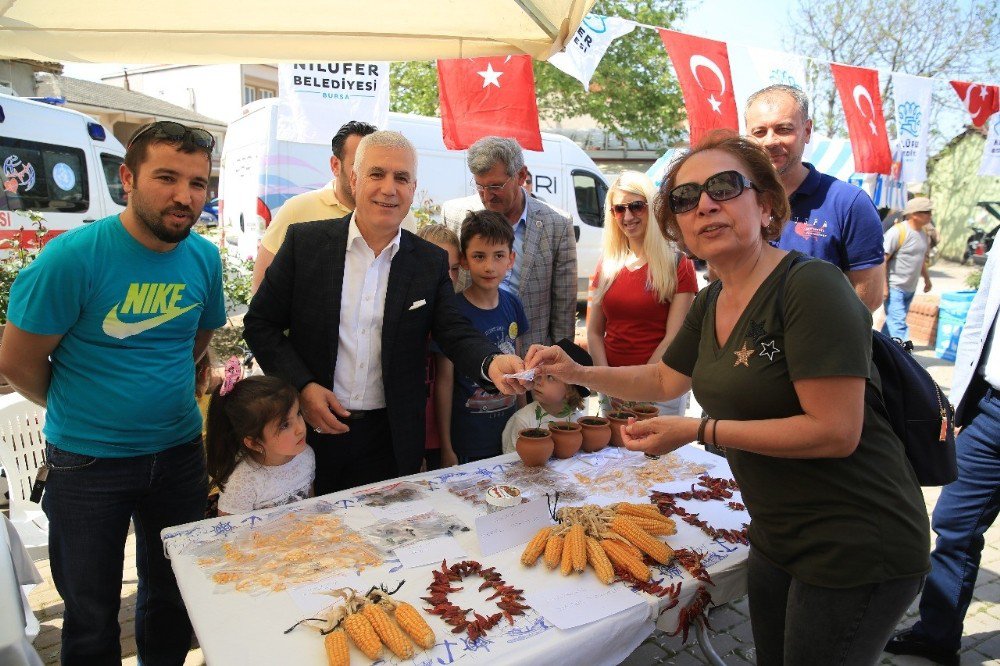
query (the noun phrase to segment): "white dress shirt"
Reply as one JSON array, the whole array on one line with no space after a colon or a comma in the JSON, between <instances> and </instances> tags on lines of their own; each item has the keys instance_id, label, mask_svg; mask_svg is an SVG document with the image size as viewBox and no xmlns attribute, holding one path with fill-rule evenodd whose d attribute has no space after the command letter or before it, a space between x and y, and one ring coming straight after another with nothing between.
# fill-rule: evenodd
<instances>
[{"instance_id":1,"label":"white dress shirt","mask_svg":"<svg viewBox=\"0 0 1000 666\"><path fill-rule=\"evenodd\" d=\"M344 273L340 310L339 341L333 391L340 403L348 410L368 410L384 408L386 404L382 379L381 356L382 330L388 279L392 260L399 248L401 234L399 230L391 242L377 257L362 237L352 214L347 240Z\"/></svg>"}]
</instances>

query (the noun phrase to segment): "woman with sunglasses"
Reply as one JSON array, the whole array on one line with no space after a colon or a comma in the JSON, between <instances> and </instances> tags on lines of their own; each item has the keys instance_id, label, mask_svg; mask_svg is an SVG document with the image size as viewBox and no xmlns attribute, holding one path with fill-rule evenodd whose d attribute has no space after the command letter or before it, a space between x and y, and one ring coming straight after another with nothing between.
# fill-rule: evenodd
<instances>
[{"instance_id":1,"label":"woman with sunglasses","mask_svg":"<svg viewBox=\"0 0 1000 666\"><path fill-rule=\"evenodd\" d=\"M696 439L723 447L751 516L748 573L749 606L758 664L876 664L887 639L921 586L929 565L928 522L922 496L901 444L888 423L864 402L866 380L879 381L871 369L871 316L836 266L816 260L793 263L799 255L771 247L789 213L788 201L767 155L754 143L727 131L711 135L670 169L662 188L664 204L656 213L663 232L715 266L720 280L699 293L683 326L659 365L634 368L580 368L550 348L532 347L525 362L528 368L545 365L545 372L566 381L634 400L675 397L691 387L708 416L700 419L666 416L627 425L624 437L627 448L661 455Z\"/></svg>"},{"instance_id":2,"label":"woman with sunglasses","mask_svg":"<svg viewBox=\"0 0 1000 666\"><path fill-rule=\"evenodd\" d=\"M656 197L655 185L645 174L627 170L613 182L605 200L605 215L602 256L592 277L587 315L588 349L596 365L615 367L635 365L658 364L665 350L680 328L697 292L697 280L693 264L656 227L650 228L651 203ZM687 404L686 394L673 400L656 404L661 414L684 414Z\"/></svg>"}]
</instances>

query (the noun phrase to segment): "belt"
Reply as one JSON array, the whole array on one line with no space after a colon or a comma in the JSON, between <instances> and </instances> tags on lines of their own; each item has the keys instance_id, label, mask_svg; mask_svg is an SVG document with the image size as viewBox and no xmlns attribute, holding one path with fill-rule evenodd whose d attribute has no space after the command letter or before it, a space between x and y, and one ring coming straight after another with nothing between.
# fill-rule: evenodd
<instances>
[{"instance_id":1,"label":"belt","mask_svg":"<svg viewBox=\"0 0 1000 666\"><path fill-rule=\"evenodd\" d=\"M368 418L382 417L386 415L387 409L385 408L378 408L380 409L366 410L350 410L350 415L345 419L349 421L358 420Z\"/></svg>"}]
</instances>

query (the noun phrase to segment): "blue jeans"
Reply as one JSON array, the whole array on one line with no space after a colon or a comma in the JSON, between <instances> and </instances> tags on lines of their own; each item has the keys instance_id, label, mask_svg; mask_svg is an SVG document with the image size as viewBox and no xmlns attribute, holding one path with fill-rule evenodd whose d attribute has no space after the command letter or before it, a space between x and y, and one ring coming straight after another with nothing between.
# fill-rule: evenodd
<instances>
[{"instance_id":1,"label":"blue jeans","mask_svg":"<svg viewBox=\"0 0 1000 666\"><path fill-rule=\"evenodd\" d=\"M804 583L773 564L751 547L748 565L748 601L758 666L802 665L819 666L866 666L876 664L889 637L911 602L919 592L923 576L916 576L847 588L826 588Z\"/></svg>"},{"instance_id":2,"label":"blue jeans","mask_svg":"<svg viewBox=\"0 0 1000 666\"><path fill-rule=\"evenodd\" d=\"M898 338L904 341L908 340L908 327L906 321L907 314L916 292L906 292L899 289L890 287L889 295L884 304L886 319L882 332L892 337Z\"/></svg>"},{"instance_id":3,"label":"blue jeans","mask_svg":"<svg viewBox=\"0 0 1000 666\"><path fill-rule=\"evenodd\" d=\"M919 606L920 618L913 630L929 643L948 651L960 650L964 618L972 598L984 543L984 534L995 521L1000 508L1000 393L990 388L978 405L978 412L956 439L958 470L958 479L943 488L932 516L932 528L938 536L931 558L932 566Z\"/></svg>"},{"instance_id":4,"label":"blue jeans","mask_svg":"<svg viewBox=\"0 0 1000 666\"><path fill-rule=\"evenodd\" d=\"M98 458L67 452L47 443L46 460L51 467L41 504L48 518L50 565L55 585L64 602L61 657L63 664L121 664L119 614L126 538L130 519L134 520L138 577L135 630L139 663L151 666L182 664L191 645L191 625L168 560L164 556L160 533L163 528L202 519L207 495L207 477L201 438L156 454L125 458Z\"/></svg>"}]
</instances>

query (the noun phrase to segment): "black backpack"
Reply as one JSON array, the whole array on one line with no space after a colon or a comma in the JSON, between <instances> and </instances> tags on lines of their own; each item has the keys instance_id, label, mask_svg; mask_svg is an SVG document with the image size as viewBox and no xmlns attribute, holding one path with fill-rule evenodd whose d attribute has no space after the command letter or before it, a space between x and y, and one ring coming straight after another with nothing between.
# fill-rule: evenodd
<instances>
[{"instance_id":1,"label":"black backpack","mask_svg":"<svg viewBox=\"0 0 1000 666\"><path fill-rule=\"evenodd\" d=\"M909 341L904 342L873 329L872 334L872 359L881 379L881 393L870 380L866 382L865 402L885 418L904 445L905 452L921 486L943 486L957 479L957 467L952 407L941 389L922 366L911 355L913 344ZM800 254L790 261L778 287L776 312L779 324L783 327L783 301L785 282L792 266L811 258Z\"/></svg>"}]
</instances>

